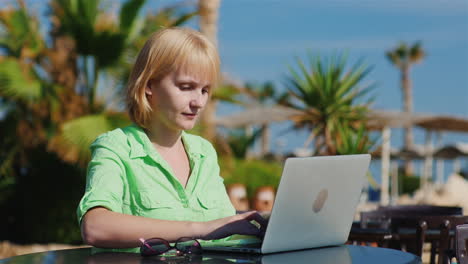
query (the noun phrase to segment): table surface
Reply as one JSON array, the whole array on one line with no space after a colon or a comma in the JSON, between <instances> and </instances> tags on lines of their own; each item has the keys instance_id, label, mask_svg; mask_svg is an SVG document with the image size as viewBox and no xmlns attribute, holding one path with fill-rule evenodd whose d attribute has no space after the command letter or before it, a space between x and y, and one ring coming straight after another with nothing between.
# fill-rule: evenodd
<instances>
[{"instance_id":1,"label":"table surface","mask_svg":"<svg viewBox=\"0 0 468 264\"><path fill-rule=\"evenodd\" d=\"M347 245L331 247L263 255L245 254L230 254L205 252L201 255L190 257L142 257L138 254L126 253L101 253L92 255L90 248L71 249L67 250L50 251L19 256L6 259L0 260L0 264L44 263L48 264L57 263L65 263L70 264L81 263L94 264L115 263L138 264L165 263L202 263L206 264L229 263L260 263L264 264L287 263L326 263L347 264L358 263L362 264L371 263L388 264L409 263L421 263L421 259L414 255L401 251L383 248Z\"/></svg>"}]
</instances>

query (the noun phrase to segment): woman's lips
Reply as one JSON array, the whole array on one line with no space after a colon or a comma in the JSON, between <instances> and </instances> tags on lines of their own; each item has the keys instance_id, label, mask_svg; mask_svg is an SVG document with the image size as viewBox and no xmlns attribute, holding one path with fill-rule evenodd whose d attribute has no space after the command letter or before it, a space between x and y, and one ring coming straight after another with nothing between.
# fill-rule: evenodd
<instances>
[{"instance_id":1,"label":"woman's lips","mask_svg":"<svg viewBox=\"0 0 468 264\"><path fill-rule=\"evenodd\" d=\"M197 114L187 113L181 113L188 118L192 119L196 118Z\"/></svg>"}]
</instances>

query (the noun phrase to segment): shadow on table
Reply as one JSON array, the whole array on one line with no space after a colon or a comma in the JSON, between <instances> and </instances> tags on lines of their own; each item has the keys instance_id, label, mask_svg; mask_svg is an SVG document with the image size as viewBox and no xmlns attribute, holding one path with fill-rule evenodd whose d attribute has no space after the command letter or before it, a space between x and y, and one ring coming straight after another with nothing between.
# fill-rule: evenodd
<instances>
[{"instance_id":1,"label":"shadow on table","mask_svg":"<svg viewBox=\"0 0 468 264\"><path fill-rule=\"evenodd\" d=\"M312 260L316 263L328 263L331 261L342 264L349 264L353 263L351 256L347 247L342 246L338 247L331 247L309 250L296 251L263 255L257 254L217 252L205 252L201 255L169 256L159 256L143 257L138 254L130 253L102 252L88 256L86 264L105 264L109 263L117 264L121 263L132 264L143 264L168 263L173 264L180 263L201 264L199 263L207 264L214 263L218 264L247 263L257 264L276 263L289 263L294 264L305 263Z\"/></svg>"},{"instance_id":2,"label":"shadow on table","mask_svg":"<svg viewBox=\"0 0 468 264\"><path fill-rule=\"evenodd\" d=\"M281 264L286 263L290 264L309 263L324 263L347 264L357 263L362 264L373 264L377 263L382 264L421 264L421 259L415 255L396 250L368 247L344 245L337 246L263 255L259 254L225 253L215 253L205 251L202 255L186 256L161 256L143 257L135 253L128 253L106 252L91 254L91 248L86 248L43 252L13 257L8 259L0 260L1 264L21 264L28 263L35 264L54 263L79 264L83 263L104 264L111 263L115 264L124 263L134 264L149 263L186 263L197 264L201 263L206 264L242 263Z\"/></svg>"},{"instance_id":3,"label":"shadow on table","mask_svg":"<svg viewBox=\"0 0 468 264\"><path fill-rule=\"evenodd\" d=\"M120 264L118 263L127 264L169 264L188 263L192 264L209 263L227 263L232 264L232 262L221 258L217 259L213 262L204 255L186 255L178 256L174 255L164 256L155 256L143 257L138 254L126 253L104 252L91 255L87 258L87 264Z\"/></svg>"},{"instance_id":4,"label":"shadow on table","mask_svg":"<svg viewBox=\"0 0 468 264\"><path fill-rule=\"evenodd\" d=\"M174 255L154 256L142 257L141 255L134 253L101 252L103 253L98 253L88 256L86 263L89 264L137 264L177 264L181 263L190 264L199 264L203 263L206 264L215 263L224 264L222 263L231 264L240 260L241 260L241 263L260 263L260 256L241 254L231 254L233 255L204 253L201 255L184 255L180 256Z\"/></svg>"},{"instance_id":5,"label":"shadow on table","mask_svg":"<svg viewBox=\"0 0 468 264\"><path fill-rule=\"evenodd\" d=\"M155 256L153 257L142 257L138 254L124 253L101 253L89 256L87 264L128 263L132 264L135 263L170 263L211 264L235 263L270 264L281 264L286 263L291 264L314 263L327 263L350 264L355 263L364 264L377 263L382 264L409 263L420 264L421 260L417 256L398 251L380 248L363 247L355 246L346 246L337 246L306 250L293 251L280 253L262 255L258 254L224 253L204 252L203 255L197 255L189 257L180 256L166 257Z\"/></svg>"}]
</instances>

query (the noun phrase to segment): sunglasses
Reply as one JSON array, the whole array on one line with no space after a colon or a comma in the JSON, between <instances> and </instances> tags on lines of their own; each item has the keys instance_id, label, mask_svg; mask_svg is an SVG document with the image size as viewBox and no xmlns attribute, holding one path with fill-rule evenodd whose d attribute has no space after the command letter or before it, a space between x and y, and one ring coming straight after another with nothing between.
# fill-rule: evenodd
<instances>
[{"instance_id":1,"label":"sunglasses","mask_svg":"<svg viewBox=\"0 0 468 264\"><path fill-rule=\"evenodd\" d=\"M160 255L165 253L173 249L177 250L177 253L192 254L202 254L202 248L199 242L195 239L187 237L182 237L177 240L173 247L167 240L160 238L152 238L146 240L142 238L138 239L143 243L140 248L140 252L142 256L149 256Z\"/></svg>"}]
</instances>

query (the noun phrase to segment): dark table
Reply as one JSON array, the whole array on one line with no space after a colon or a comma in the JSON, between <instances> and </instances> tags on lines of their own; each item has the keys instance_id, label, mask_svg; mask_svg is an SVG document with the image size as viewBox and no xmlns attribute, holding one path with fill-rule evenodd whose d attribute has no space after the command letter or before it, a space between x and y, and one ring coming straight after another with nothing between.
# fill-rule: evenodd
<instances>
[{"instance_id":1,"label":"dark table","mask_svg":"<svg viewBox=\"0 0 468 264\"><path fill-rule=\"evenodd\" d=\"M190 258L186 257L142 257L138 254L126 253L100 253L92 255L90 248L85 248L65 250L51 251L18 256L6 259L0 260L1 264L11 264L36 263L47 264L60 263L73 264L77 263L98 264L122 263L135 264L169 263L173 264L178 263L202 263L206 264L239 263L260 263L264 264L287 263L321 263L350 264L355 263L364 264L368 263L391 264L400 264L421 263L421 259L418 257L409 253L391 249L348 245L341 245L343 246L330 247L264 255L234 254L228 254L205 252L201 255L195 256Z\"/></svg>"},{"instance_id":2,"label":"dark table","mask_svg":"<svg viewBox=\"0 0 468 264\"><path fill-rule=\"evenodd\" d=\"M353 222L353 224L347 241L351 244L369 245L371 243L375 243L380 247L397 249L406 248L405 251L414 252L416 251L416 228L400 228L397 233L393 233L390 228L378 228L377 225L370 225L370 227L364 228L361 227L359 222ZM440 230L428 229L425 234L425 243L431 243L431 248L430 263L436 263L436 255L437 247L435 243L439 241L441 237ZM455 230L449 230L449 236L452 240L455 236Z\"/></svg>"}]
</instances>

